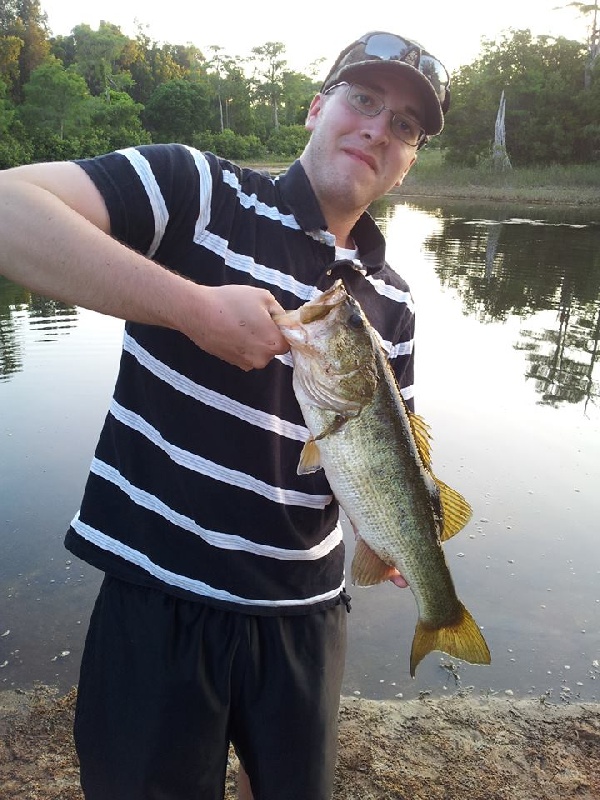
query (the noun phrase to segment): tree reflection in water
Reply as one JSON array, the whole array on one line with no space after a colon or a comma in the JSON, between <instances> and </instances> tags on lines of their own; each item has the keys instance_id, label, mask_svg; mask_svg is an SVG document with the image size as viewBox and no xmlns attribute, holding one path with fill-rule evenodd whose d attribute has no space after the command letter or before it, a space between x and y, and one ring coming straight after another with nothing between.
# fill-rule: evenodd
<instances>
[{"instance_id":1,"label":"tree reflection in water","mask_svg":"<svg viewBox=\"0 0 600 800\"><path fill-rule=\"evenodd\" d=\"M34 294L0 276L0 381L6 380L23 369L24 334L23 329L26 325L30 326L33 336L33 340L38 342L51 341L77 324L77 311L75 307Z\"/></svg>"},{"instance_id":2,"label":"tree reflection in water","mask_svg":"<svg viewBox=\"0 0 600 800\"><path fill-rule=\"evenodd\" d=\"M482 323L503 321L514 315L522 319L520 340L513 346L526 352L529 366L527 377L535 381L540 403L556 406L561 403L598 402L600 385L595 373L599 357L600 323L600 225L594 221L574 223L523 218L497 212L493 218L465 216L441 212L441 231L427 238L423 247L435 257L436 272L443 286L453 289L460 297L465 312L479 319ZM546 326L541 329L528 327L528 319L542 312L556 312L545 316Z\"/></svg>"}]
</instances>

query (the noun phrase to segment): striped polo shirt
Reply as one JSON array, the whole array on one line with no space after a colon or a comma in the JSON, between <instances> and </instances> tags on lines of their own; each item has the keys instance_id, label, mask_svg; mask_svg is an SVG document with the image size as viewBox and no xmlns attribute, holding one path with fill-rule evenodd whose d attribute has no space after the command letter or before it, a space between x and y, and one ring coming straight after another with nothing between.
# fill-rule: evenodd
<instances>
[{"instance_id":1,"label":"striped polo shirt","mask_svg":"<svg viewBox=\"0 0 600 800\"><path fill-rule=\"evenodd\" d=\"M304 614L338 603L344 587L344 546L336 502L323 472L298 476L296 469L307 432L292 387L290 354L273 359L266 368L245 372L201 350L180 332L127 321L116 387L93 459L81 506L66 536L66 547L79 557L115 577L214 605L257 614ZM268 289L285 310L296 308L326 288L340 275L381 335L408 404L412 404L412 360L414 321L411 296L405 283L385 262L384 238L370 216L364 213L352 232L360 258L336 262L335 240L329 231L301 163L296 161L284 175L274 179L182 145L152 145L129 149L78 162L102 193L110 215L112 235L127 245L196 282L208 285L247 284Z\"/></svg>"}]
</instances>

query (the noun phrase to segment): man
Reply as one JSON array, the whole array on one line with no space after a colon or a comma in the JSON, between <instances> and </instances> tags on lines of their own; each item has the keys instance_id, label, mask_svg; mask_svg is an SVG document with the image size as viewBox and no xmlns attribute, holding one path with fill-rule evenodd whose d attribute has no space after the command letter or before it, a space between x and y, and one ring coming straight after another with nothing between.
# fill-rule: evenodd
<instances>
[{"instance_id":1,"label":"man","mask_svg":"<svg viewBox=\"0 0 600 800\"><path fill-rule=\"evenodd\" d=\"M75 733L86 800L222 799L229 741L233 743L242 765L239 797L260 800L326 800L331 794L336 751L338 707L344 661L347 596L344 590L344 550L336 503L322 472L298 477L296 468L306 432L291 386L291 361L272 315L300 305L341 276L385 341L405 399L411 406L413 317L408 286L385 262L384 238L366 211L370 203L403 181L426 137L440 133L449 99L447 74L441 64L415 43L379 31L360 38L341 53L311 105L306 124L312 136L300 159L277 181L181 145L146 146L79 162L24 166L0 175L0 265L4 274L38 292L127 320L119 378L91 467L82 505L67 534L66 547L106 573L90 624L81 671Z\"/></svg>"}]
</instances>

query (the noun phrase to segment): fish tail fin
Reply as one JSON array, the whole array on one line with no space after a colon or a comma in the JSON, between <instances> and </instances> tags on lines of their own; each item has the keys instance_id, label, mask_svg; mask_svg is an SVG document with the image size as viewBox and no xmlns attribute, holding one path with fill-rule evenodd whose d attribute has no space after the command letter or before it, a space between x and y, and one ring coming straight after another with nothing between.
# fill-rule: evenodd
<instances>
[{"instance_id":1,"label":"fish tail fin","mask_svg":"<svg viewBox=\"0 0 600 800\"><path fill-rule=\"evenodd\" d=\"M419 619L415 630L410 659L410 675L414 677L416 668L422 659L430 652L438 650L473 664L489 664L491 660L490 651L476 622L464 606L459 601L459 611L455 622L440 628L433 628Z\"/></svg>"}]
</instances>

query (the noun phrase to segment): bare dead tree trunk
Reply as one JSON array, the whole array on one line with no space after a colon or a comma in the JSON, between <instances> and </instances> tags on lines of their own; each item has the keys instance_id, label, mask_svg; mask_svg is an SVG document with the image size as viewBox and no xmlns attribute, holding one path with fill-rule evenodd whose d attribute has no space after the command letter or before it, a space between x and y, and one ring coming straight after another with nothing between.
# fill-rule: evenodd
<instances>
[{"instance_id":1,"label":"bare dead tree trunk","mask_svg":"<svg viewBox=\"0 0 600 800\"><path fill-rule=\"evenodd\" d=\"M505 111L506 105L505 92L502 91L495 127L495 138L492 155L493 164L495 169L500 170L507 170L512 168L510 160L506 149L505 134Z\"/></svg>"},{"instance_id":2,"label":"bare dead tree trunk","mask_svg":"<svg viewBox=\"0 0 600 800\"><path fill-rule=\"evenodd\" d=\"M600 54L600 31L598 27L598 2L596 0L593 11L594 11L589 40L588 56L586 63L584 78L584 89L589 90L591 86L592 74L596 60Z\"/></svg>"}]
</instances>

